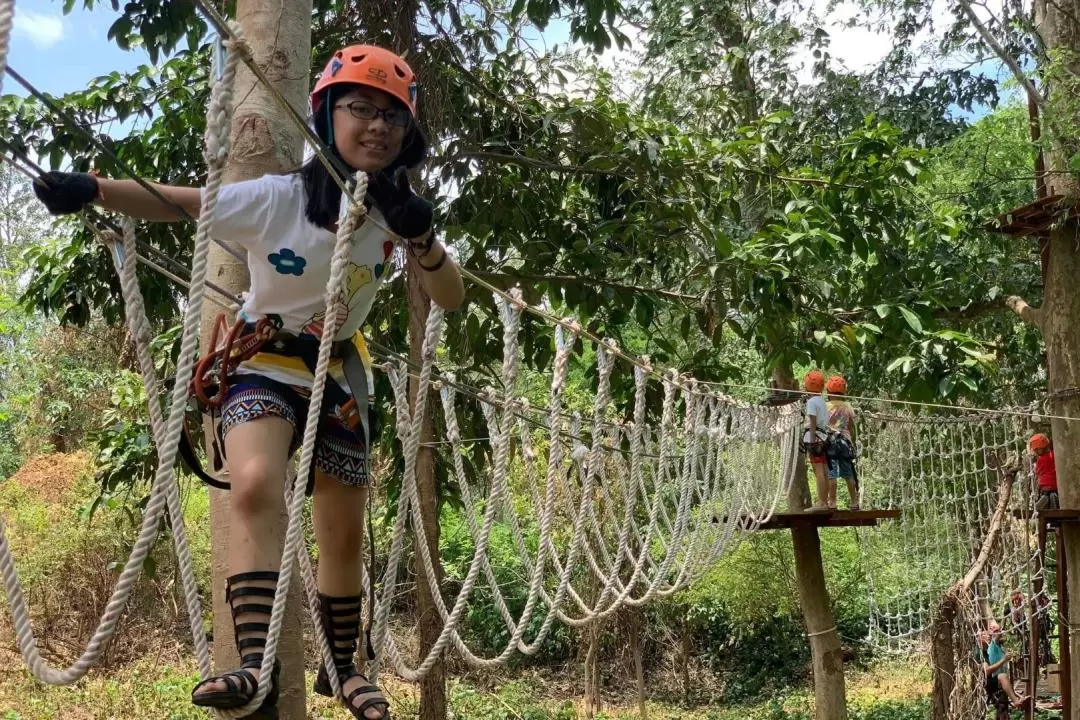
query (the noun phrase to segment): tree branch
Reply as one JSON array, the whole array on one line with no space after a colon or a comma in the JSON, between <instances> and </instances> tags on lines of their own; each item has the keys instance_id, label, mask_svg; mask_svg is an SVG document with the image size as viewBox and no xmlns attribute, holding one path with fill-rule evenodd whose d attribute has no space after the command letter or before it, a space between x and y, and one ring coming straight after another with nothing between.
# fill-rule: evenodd
<instances>
[{"instance_id":1,"label":"tree branch","mask_svg":"<svg viewBox=\"0 0 1080 720\"><path fill-rule=\"evenodd\" d=\"M612 171L586 167L578 165L564 164L538 158L515 154L476 150L465 150L450 156L446 156L435 158L435 162L448 162L461 159L489 160L564 173L600 175L628 179L628 175Z\"/></svg>"},{"instance_id":2,"label":"tree branch","mask_svg":"<svg viewBox=\"0 0 1080 720\"><path fill-rule=\"evenodd\" d=\"M1036 308L1031 306L1023 299L1018 296L1010 296L1005 299L1005 304L1023 320L1028 323L1041 330L1043 321L1041 308Z\"/></svg>"},{"instance_id":3,"label":"tree branch","mask_svg":"<svg viewBox=\"0 0 1080 720\"><path fill-rule=\"evenodd\" d=\"M1008 54L1003 47L978 17L968 0L959 0L960 6L974 26L983 40L1009 68L1016 79L1026 91L1030 99L1043 109L1045 102L1043 97L1028 77L1024 73L1015 58Z\"/></svg>"},{"instance_id":4,"label":"tree branch","mask_svg":"<svg viewBox=\"0 0 1080 720\"><path fill-rule=\"evenodd\" d=\"M568 284L580 284L594 285L643 294L652 295L687 304L701 304L701 297L662 289L637 286L584 276L548 275L537 275L510 273L499 273L476 270L471 271L477 275L489 280L495 280L515 282L521 281L536 282L550 282Z\"/></svg>"}]
</instances>

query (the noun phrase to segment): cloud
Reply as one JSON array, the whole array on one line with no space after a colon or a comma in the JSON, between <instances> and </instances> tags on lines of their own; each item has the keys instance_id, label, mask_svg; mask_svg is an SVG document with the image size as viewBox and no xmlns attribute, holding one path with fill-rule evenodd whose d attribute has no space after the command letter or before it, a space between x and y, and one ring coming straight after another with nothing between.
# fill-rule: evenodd
<instances>
[{"instance_id":1,"label":"cloud","mask_svg":"<svg viewBox=\"0 0 1080 720\"><path fill-rule=\"evenodd\" d=\"M13 22L15 31L24 35L39 49L47 49L57 44L64 37L64 25L62 17L27 11L17 11Z\"/></svg>"}]
</instances>

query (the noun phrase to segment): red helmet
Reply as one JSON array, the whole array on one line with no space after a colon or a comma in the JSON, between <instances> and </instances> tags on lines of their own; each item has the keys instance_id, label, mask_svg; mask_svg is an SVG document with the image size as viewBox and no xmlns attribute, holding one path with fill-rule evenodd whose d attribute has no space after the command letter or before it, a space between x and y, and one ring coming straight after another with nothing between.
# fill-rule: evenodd
<instances>
[{"instance_id":1,"label":"red helmet","mask_svg":"<svg viewBox=\"0 0 1080 720\"><path fill-rule=\"evenodd\" d=\"M841 375L833 375L828 380L826 387L827 392L831 394L846 394L847 390L847 382Z\"/></svg>"},{"instance_id":2,"label":"red helmet","mask_svg":"<svg viewBox=\"0 0 1080 720\"><path fill-rule=\"evenodd\" d=\"M416 101L418 87L415 73L401 57L385 49L370 45L354 45L341 49L332 55L315 85L310 97L312 113L316 113L321 106L327 89L333 85L346 84L367 86L386 92L407 106L415 120L417 114Z\"/></svg>"},{"instance_id":3,"label":"red helmet","mask_svg":"<svg viewBox=\"0 0 1080 720\"><path fill-rule=\"evenodd\" d=\"M1047 435L1040 433L1035 433L1029 440L1028 444L1029 450L1033 451L1042 449L1046 449L1050 447L1050 441Z\"/></svg>"},{"instance_id":4,"label":"red helmet","mask_svg":"<svg viewBox=\"0 0 1080 720\"><path fill-rule=\"evenodd\" d=\"M803 377L803 387L807 392L816 393L820 393L824 387L825 383L823 374L818 370L811 370Z\"/></svg>"}]
</instances>

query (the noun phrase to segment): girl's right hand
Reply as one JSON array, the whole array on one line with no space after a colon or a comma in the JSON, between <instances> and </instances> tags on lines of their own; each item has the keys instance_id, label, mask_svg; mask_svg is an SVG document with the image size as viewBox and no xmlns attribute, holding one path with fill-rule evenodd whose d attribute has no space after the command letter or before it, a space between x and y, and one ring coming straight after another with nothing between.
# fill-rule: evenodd
<instances>
[{"instance_id":1,"label":"girl's right hand","mask_svg":"<svg viewBox=\"0 0 1080 720\"><path fill-rule=\"evenodd\" d=\"M98 197L100 190L97 178L87 173L72 173L57 171L51 171L35 181L32 186L36 196L52 215L66 215L81 211Z\"/></svg>"}]
</instances>

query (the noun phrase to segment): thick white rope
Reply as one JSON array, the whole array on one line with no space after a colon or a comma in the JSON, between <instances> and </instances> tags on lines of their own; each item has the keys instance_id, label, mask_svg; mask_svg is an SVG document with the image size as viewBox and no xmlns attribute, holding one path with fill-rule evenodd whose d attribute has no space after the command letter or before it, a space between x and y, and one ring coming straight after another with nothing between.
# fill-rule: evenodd
<instances>
[{"instance_id":1,"label":"thick white rope","mask_svg":"<svg viewBox=\"0 0 1080 720\"><path fill-rule=\"evenodd\" d=\"M0 93L2 93L3 87L3 80L6 75L7 60L10 44L10 40L13 28L15 11L15 0L0 0Z\"/></svg>"},{"instance_id":2,"label":"thick white rope","mask_svg":"<svg viewBox=\"0 0 1080 720\"><path fill-rule=\"evenodd\" d=\"M173 474L186 407L188 386L186 379L192 375L198 347L201 307L204 296L210 229L225 160L228 152L228 120L232 104L232 88L236 68L235 53L230 53L231 64L227 66L223 79L214 85L208 109L206 148L208 180L195 239L190 289L181 337L181 347L177 363L177 381L174 386L168 415L159 449L159 464L138 538L96 630L80 658L68 668L58 669L48 664L40 655L3 527L0 522L0 563L21 654L35 677L49 684L69 684L83 677L97 661L116 629L116 625L156 538L171 486L175 489ZM152 415L159 398L148 387L148 399ZM182 530L175 537L179 548L186 545L186 539ZM206 647L204 635L201 642L195 637L197 650ZM146 330L136 326L131 329L136 336ZM128 263L132 272L136 260L133 255ZM200 670L209 665L200 659ZM191 599L185 587L186 600Z\"/></svg>"},{"instance_id":3,"label":"thick white rope","mask_svg":"<svg viewBox=\"0 0 1080 720\"><path fill-rule=\"evenodd\" d=\"M367 189L368 175L357 171L352 197L345 215L339 219L337 234L326 291L326 317L320 342L299 460L288 505L288 521L281 565L259 679L259 692L249 705L230 717L242 717L258 708L270 687L281 627L283 623L294 562L301 553L306 554L303 535L303 515L306 485L312 466L320 414L341 307L340 299L346 290L346 269L352 254L352 240L359 221L366 213L364 202ZM315 621L315 630L325 662L331 658L330 671L333 666L328 642L321 622ZM335 696L341 697L341 690L336 671L327 672ZM310 582L306 585L312 612L315 608L310 601Z\"/></svg>"}]
</instances>

